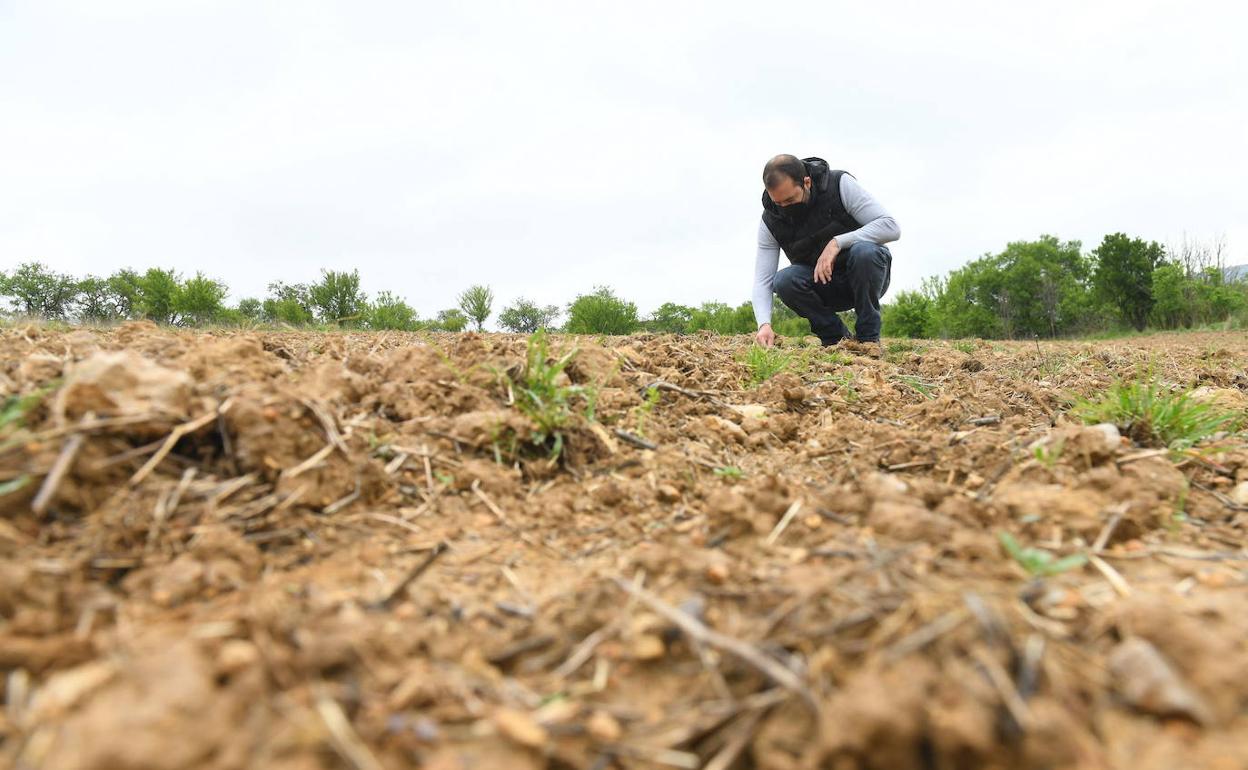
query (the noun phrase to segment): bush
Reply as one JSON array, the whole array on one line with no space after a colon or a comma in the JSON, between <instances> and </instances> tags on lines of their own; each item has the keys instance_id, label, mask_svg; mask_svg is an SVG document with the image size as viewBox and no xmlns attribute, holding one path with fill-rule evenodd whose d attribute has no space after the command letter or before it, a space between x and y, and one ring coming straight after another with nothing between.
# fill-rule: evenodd
<instances>
[{"instance_id":1,"label":"bush","mask_svg":"<svg viewBox=\"0 0 1248 770\"><path fill-rule=\"evenodd\" d=\"M904 291L895 296L893 301L882 308L882 324L884 333L888 336L919 338L927 337L931 322L932 301L926 296L917 291Z\"/></svg>"},{"instance_id":2,"label":"bush","mask_svg":"<svg viewBox=\"0 0 1248 770\"><path fill-rule=\"evenodd\" d=\"M693 308L669 302L662 305L649 316L642 324L643 328L649 331L660 333L683 334L688 332L691 319L694 312Z\"/></svg>"},{"instance_id":3,"label":"bush","mask_svg":"<svg viewBox=\"0 0 1248 770\"><path fill-rule=\"evenodd\" d=\"M559 309L555 306L540 306L524 298L518 298L513 304L499 313L499 323L503 328L516 333L532 334L540 329L552 327L559 314Z\"/></svg>"},{"instance_id":4,"label":"bush","mask_svg":"<svg viewBox=\"0 0 1248 770\"><path fill-rule=\"evenodd\" d=\"M367 308L366 296L361 292L358 270L354 270L349 273L322 270L322 277L320 282L308 288L307 297L312 307L316 309L322 322L348 326L358 326Z\"/></svg>"},{"instance_id":5,"label":"bush","mask_svg":"<svg viewBox=\"0 0 1248 770\"><path fill-rule=\"evenodd\" d=\"M569 318L564 331L575 334L598 334L621 335L632 333L638 329L639 325L636 304L617 298L609 287L597 287L593 293L578 296L569 306Z\"/></svg>"},{"instance_id":6,"label":"bush","mask_svg":"<svg viewBox=\"0 0 1248 770\"><path fill-rule=\"evenodd\" d=\"M262 318L267 322L299 326L311 324L315 319L309 288L303 284L286 284L280 281L269 284L270 296L262 302Z\"/></svg>"},{"instance_id":7,"label":"bush","mask_svg":"<svg viewBox=\"0 0 1248 770\"><path fill-rule=\"evenodd\" d=\"M452 332L461 332L467 327L469 320L467 316L461 311L453 308L440 311L434 320L427 325L432 330Z\"/></svg>"},{"instance_id":8,"label":"bush","mask_svg":"<svg viewBox=\"0 0 1248 770\"><path fill-rule=\"evenodd\" d=\"M369 329L376 330L394 330L409 331L416 328L420 325L415 311L400 298L390 292L382 292L377 297L375 301L369 305L365 315L366 324Z\"/></svg>"},{"instance_id":9,"label":"bush","mask_svg":"<svg viewBox=\"0 0 1248 770\"><path fill-rule=\"evenodd\" d=\"M735 308L720 302L707 302L692 312L688 329L692 331L710 330L723 335L742 334L754 334L756 327L751 303L745 303Z\"/></svg>"}]
</instances>

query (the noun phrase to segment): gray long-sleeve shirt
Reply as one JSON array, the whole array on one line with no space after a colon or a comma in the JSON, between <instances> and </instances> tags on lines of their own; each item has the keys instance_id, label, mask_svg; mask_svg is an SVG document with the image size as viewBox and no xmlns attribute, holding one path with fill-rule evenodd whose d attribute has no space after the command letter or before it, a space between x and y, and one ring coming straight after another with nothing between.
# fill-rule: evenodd
<instances>
[{"instance_id":1,"label":"gray long-sleeve shirt","mask_svg":"<svg viewBox=\"0 0 1248 770\"><path fill-rule=\"evenodd\" d=\"M899 240L900 229L897 223L878 201L871 196L849 173L841 175L840 190L842 202L847 212L862 225L859 229L834 237L840 248L844 249L859 241L866 241L883 244ZM778 268L780 246L764 222L759 221L752 302L757 324L761 326L771 321L773 298L773 280Z\"/></svg>"}]
</instances>

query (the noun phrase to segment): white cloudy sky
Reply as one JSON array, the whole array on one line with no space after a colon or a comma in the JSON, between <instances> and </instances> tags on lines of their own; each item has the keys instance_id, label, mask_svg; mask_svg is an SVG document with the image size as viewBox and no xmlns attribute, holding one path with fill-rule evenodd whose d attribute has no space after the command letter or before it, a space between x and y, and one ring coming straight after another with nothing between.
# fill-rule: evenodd
<instances>
[{"instance_id":1,"label":"white cloudy sky","mask_svg":"<svg viewBox=\"0 0 1248 770\"><path fill-rule=\"evenodd\" d=\"M854 172L900 221L903 240L895 245L894 291L1012 241L1050 233L1092 244L1116 230L1163 241L1226 235L1232 262L1248 262L1248 78L1245 5L1229 2L789 2L334 2L300 0L0 0L0 270L33 258L75 275L158 265L215 276L231 285L233 298L261 294L270 280L311 281L321 268L360 270L368 291L395 290L426 316L452 304L469 283L488 282L503 301L522 295L558 305L599 283L610 285L648 311L662 302L748 299L762 163L775 152L817 155Z\"/></svg>"}]
</instances>

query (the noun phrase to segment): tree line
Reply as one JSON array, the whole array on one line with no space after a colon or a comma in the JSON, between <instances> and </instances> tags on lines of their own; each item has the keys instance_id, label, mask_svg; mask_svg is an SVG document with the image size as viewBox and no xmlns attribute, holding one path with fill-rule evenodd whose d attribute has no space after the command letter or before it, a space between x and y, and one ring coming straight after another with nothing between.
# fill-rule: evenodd
<instances>
[{"instance_id":1,"label":"tree line","mask_svg":"<svg viewBox=\"0 0 1248 770\"><path fill-rule=\"evenodd\" d=\"M1062 241L1048 234L1034 241L1011 242L1001 253L984 255L948 273L923 280L920 290L900 292L884 307L884 326L886 335L937 338L1018 338L1071 336L1118 330L1177 329L1216 323L1248 324L1248 284L1242 268L1236 271L1227 268L1225 241L1202 242L1186 238L1170 250L1158 243L1116 233L1105 236L1093 251L1083 254L1080 241Z\"/></svg>"},{"instance_id":2,"label":"tree line","mask_svg":"<svg viewBox=\"0 0 1248 770\"><path fill-rule=\"evenodd\" d=\"M264 298L244 298L234 305L227 305L228 286L201 273L186 278L172 270L153 268L141 273L126 268L106 277L77 278L55 271L38 262L28 262L7 273L0 273L0 295L9 299L9 310L17 316L97 324L144 319L171 326L242 325L327 326L373 330L429 330L459 332L471 327L481 330L495 312L495 297L491 287L475 284L458 295L456 305L423 319L401 296L387 290L370 297L362 290L358 271L323 271L315 283L271 282ZM672 333L689 333L706 330L723 334L752 333L755 328L750 302L734 307L714 301L695 308L667 302L648 317L640 315L635 303L618 297L611 288L601 286L577 297L564 308L540 304L520 296L497 312L497 323L505 330L529 334L541 328L558 329L571 333L624 334L645 330ZM795 336L809 332L808 324L777 302L776 329Z\"/></svg>"},{"instance_id":3,"label":"tree line","mask_svg":"<svg viewBox=\"0 0 1248 770\"><path fill-rule=\"evenodd\" d=\"M1248 279L1225 268L1225 242L1204 243L1186 239L1169 251L1159 244L1117 233L1106 236L1098 247L1084 255L1079 241L1062 241L1052 236L1011 243L1000 253L984 255L945 275L926 278L919 290L898 292L883 308L885 336L1014 338L1066 336L1129 328L1170 329L1237 320L1248 325ZM387 290L370 297L362 290L358 271L323 271L316 283L271 282L264 298L246 298L228 306L226 284L199 273L187 278L172 270L153 268L141 273L124 268L106 277L73 278L34 261L0 274L0 292L15 315L90 323L143 319L174 326L239 325L325 326L374 330L481 330L495 312L495 295L490 287L475 284L458 295L456 305L424 318L400 296ZM559 308L520 297L498 310L497 323L505 330L526 334L544 328L584 334L675 333L753 334L756 329L751 303L706 302L697 307L668 302L644 317L633 302L617 296L611 287L599 286ZM809 334L809 323L775 300L772 326L783 337Z\"/></svg>"}]
</instances>

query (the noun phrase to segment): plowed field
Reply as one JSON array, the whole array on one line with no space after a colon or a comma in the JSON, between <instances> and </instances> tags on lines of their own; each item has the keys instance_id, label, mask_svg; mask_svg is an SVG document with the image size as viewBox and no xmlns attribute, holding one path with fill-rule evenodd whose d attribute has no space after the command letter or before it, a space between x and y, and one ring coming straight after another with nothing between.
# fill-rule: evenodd
<instances>
[{"instance_id":1,"label":"plowed field","mask_svg":"<svg viewBox=\"0 0 1248 770\"><path fill-rule=\"evenodd\" d=\"M560 457L550 460L551 435L536 447L517 384L527 340L504 335L173 332L133 323L111 331L11 328L0 331L0 394L10 397L0 425L0 652L5 707L0 717L0 766L65 770L244 768L867 768L1248 768L1248 504L1248 453L1242 435L1219 436L1183 454L1137 444L1109 428L1081 426L1066 416L1070 396L1100 394L1115 380L1148 369L1161 381L1241 412L1248 401L1248 340L1229 334L1168 335L1102 343L894 343L884 357L803 349L788 370L753 386L742 338L552 338L552 356L576 351L555 384L573 396ZM1002 533L1044 555L1014 559L1001 544Z\"/></svg>"}]
</instances>

